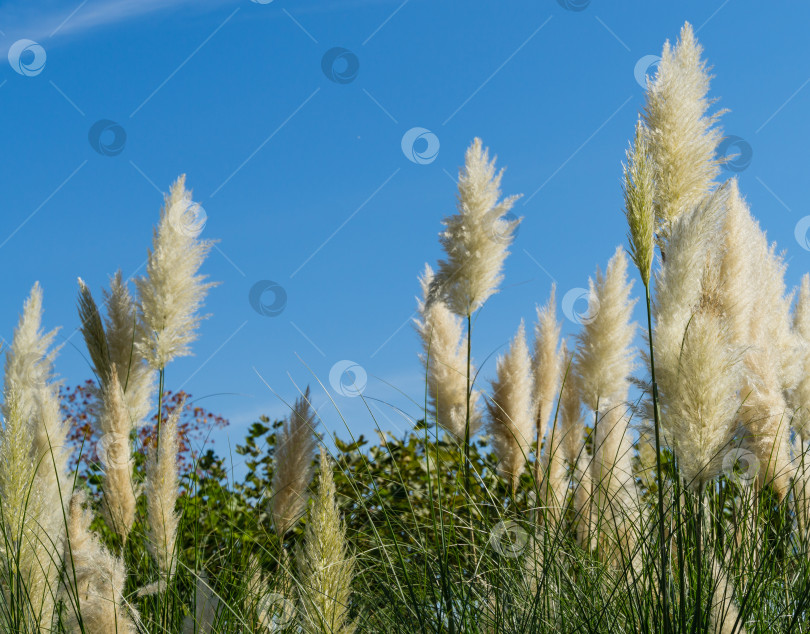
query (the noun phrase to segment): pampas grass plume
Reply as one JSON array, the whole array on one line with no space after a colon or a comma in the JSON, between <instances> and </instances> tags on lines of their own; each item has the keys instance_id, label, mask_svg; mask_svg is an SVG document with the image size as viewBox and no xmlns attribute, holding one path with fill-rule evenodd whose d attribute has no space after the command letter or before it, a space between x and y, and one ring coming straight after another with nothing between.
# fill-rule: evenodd
<instances>
[{"instance_id":1,"label":"pampas grass plume","mask_svg":"<svg viewBox=\"0 0 810 634\"><path fill-rule=\"evenodd\" d=\"M185 189L185 175L176 180L165 199L159 223L154 232L152 248L148 254L146 275L135 279L139 300L139 335L136 343L140 353L153 369L160 370L176 357L190 355L190 342L197 338L196 330L201 319L198 313L211 286L198 272L213 243L197 238L201 230L199 205L192 202L191 192Z\"/></svg>"},{"instance_id":2,"label":"pampas grass plume","mask_svg":"<svg viewBox=\"0 0 810 634\"><path fill-rule=\"evenodd\" d=\"M459 176L457 214L447 217L443 222L446 228L440 235L440 241L446 253L446 259L440 260L431 295L442 296L451 310L459 316L470 316L495 292L502 279L502 266L520 220L509 220L504 217L518 197L512 196L499 200L501 196L500 185L503 171L495 172L495 158L490 161L488 150L483 148L481 139L476 138L465 153L465 165Z\"/></svg>"},{"instance_id":3,"label":"pampas grass plume","mask_svg":"<svg viewBox=\"0 0 810 634\"><path fill-rule=\"evenodd\" d=\"M349 619L350 596L355 562L349 550L337 502L331 462L322 446L320 452L320 481L306 527L303 544L298 551L297 560L301 606L300 626L305 634L352 634L357 627Z\"/></svg>"},{"instance_id":4,"label":"pampas grass plume","mask_svg":"<svg viewBox=\"0 0 810 634\"><path fill-rule=\"evenodd\" d=\"M93 515L92 511L86 508L87 500L85 492L76 492L70 502L68 520L68 541L64 578L66 603L70 606L66 611L66 628L69 633L76 634L87 632L133 634L137 631L129 612L124 606L124 590L126 573L123 561L110 553L90 530Z\"/></svg>"},{"instance_id":5,"label":"pampas grass plume","mask_svg":"<svg viewBox=\"0 0 810 634\"><path fill-rule=\"evenodd\" d=\"M519 328L506 354L500 357L497 362L497 378L492 384L492 398L487 404L490 415L490 431L494 453L498 459L498 473L507 480L514 492L524 467L532 440L534 425L533 414L531 360L526 342L524 325L522 321Z\"/></svg>"},{"instance_id":6,"label":"pampas grass plume","mask_svg":"<svg viewBox=\"0 0 810 634\"><path fill-rule=\"evenodd\" d=\"M435 275L427 263L420 279L423 297L418 303L419 318L414 321L422 342L423 350L421 357L427 373L429 408L439 425L458 440L464 440L466 423L467 357L467 341L463 331L462 319L451 311L441 298L429 303L429 291ZM474 434L480 425L480 415L478 407L479 392L473 389L470 401L470 435Z\"/></svg>"},{"instance_id":7,"label":"pampas grass plume","mask_svg":"<svg viewBox=\"0 0 810 634\"><path fill-rule=\"evenodd\" d=\"M270 512L277 535L282 538L305 512L308 498L307 491L314 472L313 461L317 438L314 429L316 424L315 415L310 403L310 392L308 386L305 393L297 399L288 419L284 423L278 434L275 456L275 467L272 478L270 504Z\"/></svg>"}]
</instances>

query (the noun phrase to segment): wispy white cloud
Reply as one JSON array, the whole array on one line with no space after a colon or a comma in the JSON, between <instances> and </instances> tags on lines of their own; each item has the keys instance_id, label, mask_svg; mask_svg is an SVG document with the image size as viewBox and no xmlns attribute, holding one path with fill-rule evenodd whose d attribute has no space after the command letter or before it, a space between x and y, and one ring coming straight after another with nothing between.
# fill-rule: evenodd
<instances>
[{"instance_id":1,"label":"wispy white cloud","mask_svg":"<svg viewBox=\"0 0 810 634\"><path fill-rule=\"evenodd\" d=\"M75 0L71 3L50 1L35 3L16 1L4 3L0 9L0 26L8 37L14 38L25 37L39 41L52 37L74 35L159 13L171 13L179 10L200 12L215 9L227 4L233 4L233 0L207 0L203 2L196 0Z\"/></svg>"}]
</instances>

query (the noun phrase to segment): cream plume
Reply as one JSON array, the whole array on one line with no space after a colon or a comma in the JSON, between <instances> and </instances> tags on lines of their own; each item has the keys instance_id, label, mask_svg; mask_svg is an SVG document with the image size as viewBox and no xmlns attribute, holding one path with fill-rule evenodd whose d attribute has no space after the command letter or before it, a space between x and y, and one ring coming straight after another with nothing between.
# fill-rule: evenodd
<instances>
[{"instance_id":1,"label":"cream plume","mask_svg":"<svg viewBox=\"0 0 810 634\"><path fill-rule=\"evenodd\" d=\"M309 386L305 393L297 399L288 419L284 423L277 436L275 455L275 465L271 486L270 511L276 532L281 539L305 512L308 499L307 490L312 479L314 470L313 461L317 438L314 429L316 425L315 414L311 407Z\"/></svg>"},{"instance_id":2,"label":"cream plume","mask_svg":"<svg viewBox=\"0 0 810 634\"><path fill-rule=\"evenodd\" d=\"M219 604L219 598L211 587L209 580L205 572L195 575L194 610L194 617L186 616L183 625L183 634L214 634Z\"/></svg>"},{"instance_id":3,"label":"cream plume","mask_svg":"<svg viewBox=\"0 0 810 634\"><path fill-rule=\"evenodd\" d=\"M62 418L58 394L59 384L54 381L52 363L57 350L50 348L57 331L42 333L42 293L39 284L35 284L26 302L5 361L4 402L3 408L6 424L0 437L0 499L3 505L3 518L7 535L23 535L13 562L4 562L22 578L34 617L41 627L48 629L54 616L55 601L65 536L65 513L71 494L71 483L68 471L67 424Z\"/></svg>"},{"instance_id":4,"label":"cream plume","mask_svg":"<svg viewBox=\"0 0 810 634\"><path fill-rule=\"evenodd\" d=\"M498 473L508 480L514 492L524 467L532 440L534 423L533 416L531 362L525 336L525 328L522 321L507 353L497 360L497 378L492 385L493 392L491 402L487 403L490 415L490 432L492 436L493 450L498 459Z\"/></svg>"},{"instance_id":5,"label":"cream plume","mask_svg":"<svg viewBox=\"0 0 810 634\"><path fill-rule=\"evenodd\" d=\"M673 48L668 41L664 45L656 76L652 81L648 81L644 119L649 132L650 153L655 165L657 214L663 240L668 238L671 223L681 214L695 206L712 188L719 171L718 161L715 156L722 134L716 124L723 111L706 114L713 101L707 98L710 76L706 64L701 58L702 50L689 23L685 23L680 33L680 39Z\"/></svg>"},{"instance_id":6,"label":"cream plume","mask_svg":"<svg viewBox=\"0 0 810 634\"><path fill-rule=\"evenodd\" d=\"M654 202L655 192L654 167L649 153L648 132L640 121L636 125L633 147L626 152L627 164L624 168L624 178L623 189L626 217L629 229L629 239L631 256L638 269L645 288L649 285L655 246L655 213Z\"/></svg>"},{"instance_id":7,"label":"cream plume","mask_svg":"<svg viewBox=\"0 0 810 634\"><path fill-rule=\"evenodd\" d=\"M106 314L105 323L110 361L116 367L119 383L123 391L124 398L131 422L136 427L143 426L151 409L154 390L154 373L151 367L147 364L137 343L137 306L119 270L111 279L109 291L104 291Z\"/></svg>"},{"instance_id":8,"label":"cream plume","mask_svg":"<svg viewBox=\"0 0 810 634\"><path fill-rule=\"evenodd\" d=\"M709 554L713 582L711 588L710 631L714 634L745 634L746 630L741 619L739 619L739 612L733 600L733 587L721 563L714 555Z\"/></svg>"},{"instance_id":9,"label":"cream plume","mask_svg":"<svg viewBox=\"0 0 810 634\"><path fill-rule=\"evenodd\" d=\"M560 397L560 408L561 440L564 458L572 468L576 466L581 456L585 452L584 439L584 422L582 417L579 380L574 367L575 350L569 351L566 347L561 366L562 386Z\"/></svg>"},{"instance_id":10,"label":"cream plume","mask_svg":"<svg viewBox=\"0 0 810 634\"><path fill-rule=\"evenodd\" d=\"M520 219L510 220L504 216L512 207L517 197L513 196L500 200L500 184L503 172L495 172L495 158L491 161L479 138L475 138L465 155L465 167L459 174L457 213L444 219L445 230L440 234L440 241L447 255L446 260L441 260L431 290L431 297L442 297L453 312L466 317L476 311L495 292L502 279L502 267Z\"/></svg>"},{"instance_id":11,"label":"cream plume","mask_svg":"<svg viewBox=\"0 0 810 634\"><path fill-rule=\"evenodd\" d=\"M550 296L545 306L537 309L537 322L535 328L535 344L532 365L534 412L536 431L537 455L540 455L541 443L546 434L546 428L553 409L560 383L560 370L564 354L559 347L561 327L556 314L556 285L552 285Z\"/></svg>"},{"instance_id":12,"label":"cream plume","mask_svg":"<svg viewBox=\"0 0 810 634\"><path fill-rule=\"evenodd\" d=\"M462 319L451 311L441 298L429 303L429 290L434 278L432 269L426 263L424 273L419 279L424 298L418 301L419 318L414 322L423 344L423 352L420 356L426 369L428 385L429 410L440 426L459 440L464 440L467 408L466 396L467 384L467 340L463 332ZM471 437L480 425L481 419L478 404L480 393L473 389L470 401L470 431ZM472 367L470 373L472 378L475 371Z\"/></svg>"},{"instance_id":13,"label":"cream plume","mask_svg":"<svg viewBox=\"0 0 810 634\"><path fill-rule=\"evenodd\" d=\"M109 525L125 543L134 522L136 502L132 479L133 462L130 441L130 434L132 427L119 380L117 368L113 363L110 368L110 377L103 391L103 405L100 423L102 435L100 442L100 452L105 474L103 486L103 497L102 514Z\"/></svg>"},{"instance_id":14,"label":"cream plume","mask_svg":"<svg viewBox=\"0 0 810 634\"><path fill-rule=\"evenodd\" d=\"M796 307L794 313L793 327L801 353L800 361L802 371L799 379L795 387L790 393L790 402L794 411L793 426L804 441L810 441L810 274L806 273L801 280Z\"/></svg>"},{"instance_id":15,"label":"cream plume","mask_svg":"<svg viewBox=\"0 0 810 634\"><path fill-rule=\"evenodd\" d=\"M632 283L627 281L627 260L622 248L618 247L610 261L604 276L597 268L596 279L589 282L593 315L587 320L578 336L579 346L577 350L576 367L579 378L583 402L594 411L602 410L604 404L616 404L626 398L628 377L634 367L632 343L636 325L630 321L636 300L629 299Z\"/></svg>"},{"instance_id":16,"label":"cream plume","mask_svg":"<svg viewBox=\"0 0 810 634\"><path fill-rule=\"evenodd\" d=\"M740 382L739 350L731 339L722 310L718 266L709 249L713 243L722 244L720 229L729 188L720 188L699 205L675 219L672 224L666 259L657 276L655 343L657 381L660 389L664 439L676 452L683 477L689 485L699 490L704 483L719 473L726 450L734 435L736 414L740 403L737 393Z\"/></svg>"},{"instance_id":17,"label":"cream plume","mask_svg":"<svg viewBox=\"0 0 810 634\"><path fill-rule=\"evenodd\" d=\"M154 232L153 245L147 260L147 274L134 280L139 300L138 336L136 343L140 353L155 370L163 369L173 358L190 355L190 343L197 338L196 330L201 319L198 312L208 291L213 284L204 282L205 277L197 274L212 245L210 241L198 240L203 220L201 207L191 199L191 192L185 189L185 175L178 177L165 199L159 223Z\"/></svg>"},{"instance_id":18,"label":"cream plume","mask_svg":"<svg viewBox=\"0 0 810 634\"><path fill-rule=\"evenodd\" d=\"M302 607L300 625L305 634L321 634L325 632L336 634L352 634L357 627L349 619L351 588L354 571L354 557L350 554L337 502L331 462L322 446L320 452L320 482L306 527L303 544L298 552L299 589Z\"/></svg>"},{"instance_id":19,"label":"cream plume","mask_svg":"<svg viewBox=\"0 0 810 634\"><path fill-rule=\"evenodd\" d=\"M87 503L85 492L76 492L69 505L68 526L69 541L66 547L64 581L66 589L64 598L67 605L65 627L71 633L88 632L134 634L138 631L128 611L124 606L125 601L123 595L126 573L123 561L110 553L90 530L93 514L91 510L84 508ZM77 601L79 614L75 613Z\"/></svg>"},{"instance_id":20,"label":"cream plume","mask_svg":"<svg viewBox=\"0 0 810 634\"><path fill-rule=\"evenodd\" d=\"M160 587L164 589L174 574L176 567L176 542L179 517L175 509L179 495L178 452L178 442L177 425L185 404L184 400L171 413L162 424L157 446L152 446L147 459L145 493L147 502L148 534L147 546L157 564L161 574Z\"/></svg>"},{"instance_id":21,"label":"cream plume","mask_svg":"<svg viewBox=\"0 0 810 634\"><path fill-rule=\"evenodd\" d=\"M568 468L568 462L566 456L566 444L572 444L570 439L566 438L566 429L570 424L570 420L564 422L560 411L555 418L546 441L546 446L541 462L543 476L540 489L542 503L547 508L554 525L560 527L565 510L569 485ZM562 359L571 359L564 340L559 355ZM559 372L562 364L557 362L558 384L560 379ZM538 469L538 481L541 474Z\"/></svg>"}]
</instances>

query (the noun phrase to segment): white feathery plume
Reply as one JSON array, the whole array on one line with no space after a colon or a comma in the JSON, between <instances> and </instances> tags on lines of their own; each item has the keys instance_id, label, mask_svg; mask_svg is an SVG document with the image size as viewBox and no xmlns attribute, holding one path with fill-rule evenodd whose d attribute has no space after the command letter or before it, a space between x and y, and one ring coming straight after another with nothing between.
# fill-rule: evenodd
<instances>
[{"instance_id":1,"label":"white feathery plume","mask_svg":"<svg viewBox=\"0 0 810 634\"><path fill-rule=\"evenodd\" d=\"M794 507L800 539L805 540L810 539L810 441L804 440L797 434L793 441L794 480L793 485Z\"/></svg>"},{"instance_id":2,"label":"white feathery plume","mask_svg":"<svg viewBox=\"0 0 810 634\"><path fill-rule=\"evenodd\" d=\"M537 455L540 455L542 441L546 434L546 429L554 404L560 383L561 366L564 355L559 346L561 327L556 314L556 283L551 288L550 296L545 306L537 308L537 322L535 326L535 344L532 359L533 395L536 432Z\"/></svg>"},{"instance_id":3,"label":"white feathery plume","mask_svg":"<svg viewBox=\"0 0 810 634\"><path fill-rule=\"evenodd\" d=\"M626 153L627 163L624 167L624 176L623 191L625 203L625 212L629 230L628 236L631 256L638 269L645 287L649 286L651 270L655 247L655 210L654 205L655 189L654 168L649 152L648 132L639 120L636 127L633 145Z\"/></svg>"},{"instance_id":4,"label":"white feathery plume","mask_svg":"<svg viewBox=\"0 0 810 634\"><path fill-rule=\"evenodd\" d=\"M102 435L100 443L104 473L102 514L108 524L125 543L134 522L136 502L132 479L133 462L130 441L132 426L121 386L119 382L117 366L113 363L110 368L110 377L102 392L103 402L100 424Z\"/></svg>"},{"instance_id":5,"label":"white feathery plume","mask_svg":"<svg viewBox=\"0 0 810 634\"><path fill-rule=\"evenodd\" d=\"M576 359L576 369L579 376L582 401L596 413L626 399L628 378L634 367L634 353L631 345L637 324L630 322L633 308L637 300L629 298L632 285L627 278L627 259L622 248L618 247L609 262L605 274L597 269L595 281L589 278L591 310L592 314L586 322L578 336L579 343Z\"/></svg>"},{"instance_id":6,"label":"white feathery plume","mask_svg":"<svg viewBox=\"0 0 810 634\"><path fill-rule=\"evenodd\" d=\"M116 368L130 420L135 427L140 427L145 423L151 409L154 390L154 373L151 367L147 364L137 343L137 306L127 284L123 279L120 270L110 279L110 289L103 292L106 308L106 317L105 321L110 361Z\"/></svg>"},{"instance_id":7,"label":"white feathery plume","mask_svg":"<svg viewBox=\"0 0 810 634\"><path fill-rule=\"evenodd\" d=\"M50 627L53 616L65 534L65 514L71 493L71 484L68 470L67 425L61 415L58 393L59 385L54 381L52 363L57 350L50 350L56 331L44 334L41 329L42 309L42 290L37 282L26 302L11 345L6 355L3 412L7 421L0 440L0 495L7 534L15 540L21 537L18 554L7 554L5 564L21 575L35 620L44 628Z\"/></svg>"},{"instance_id":8,"label":"white feathery plume","mask_svg":"<svg viewBox=\"0 0 810 634\"><path fill-rule=\"evenodd\" d=\"M719 171L716 153L722 134L716 124L723 111L712 114L706 113L713 102L707 96L711 77L705 63L701 58L702 50L689 23L685 23L680 33L680 38L673 49L668 40L664 45L655 78L648 82L644 118L648 131L649 149L655 167L657 214L662 239L668 238L671 223L681 214L695 206L712 188Z\"/></svg>"},{"instance_id":9,"label":"white feathery plume","mask_svg":"<svg viewBox=\"0 0 810 634\"><path fill-rule=\"evenodd\" d=\"M685 481L698 490L719 472L725 452L734 434L736 417L740 402L737 393L740 383L739 349L735 346L726 327L718 287L718 262L713 262L709 248L712 242L722 243L720 228L729 188L721 187L692 209L676 218L672 224L666 259L656 276L655 326L656 370L660 394L664 440L674 449Z\"/></svg>"},{"instance_id":10,"label":"white feathery plume","mask_svg":"<svg viewBox=\"0 0 810 634\"><path fill-rule=\"evenodd\" d=\"M72 634L87 632L134 634L138 631L128 611L124 606L125 601L123 595L126 573L123 561L111 554L90 530L93 514L89 508L84 508L87 503L86 494L81 491L74 494L69 506L68 525L68 542L66 546L64 580L64 599L67 606L65 620L66 631Z\"/></svg>"},{"instance_id":11,"label":"white feathery plume","mask_svg":"<svg viewBox=\"0 0 810 634\"><path fill-rule=\"evenodd\" d=\"M420 319L413 320L423 344L423 352L420 356L426 370L428 386L429 411L441 427L451 434L458 440L464 440L466 423L467 357L467 340L463 330L462 319L451 311L440 297L429 303L429 291L435 275L428 264L419 280L424 297L417 302ZM470 436L480 427L481 417L478 405L480 393L473 389L470 401ZM476 372L471 367L470 376Z\"/></svg>"},{"instance_id":12,"label":"white feathery plume","mask_svg":"<svg viewBox=\"0 0 810 634\"><path fill-rule=\"evenodd\" d=\"M560 417L563 454L570 467L575 467L584 451L584 421L582 415L580 388L574 365L575 350L568 350L566 345L566 351L561 364L562 386L560 393Z\"/></svg>"},{"instance_id":13,"label":"white feathery plume","mask_svg":"<svg viewBox=\"0 0 810 634\"><path fill-rule=\"evenodd\" d=\"M790 393L790 403L794 413L792 422L795 429L804 441L810 440L810 274L805 273L801 280L796 306L794 312L793 326L800 352L801 375L795 387Z\"/></svg>"},{"instance_id":14,"label":"white feathery plume","mask_svg":"<svg viewBox=\"0 0 810 634\"><path fill-rule=\"evenodd\" d=\"M741 414L745 428L744 440L760 461L760 484L772 484L782 499L788 492L791 473L789 450L789 430L790 418L784 393L799 383L794 369L796 342L791 327L789 310L790 300L784 293L784 263L767 244L763 233L749 244L757 287L751 313L749 339L750 345L745 355L745 367L744 406Z\"/></svg>"},{"instance_id":15,"label":"white feathery plume","mask_svg":"<svg viewBox=\"0 0 810 634\"><path fill-rule=\"evenodd\" d=\"M745 202L740 195L736 182L731 182L723 226L724 240L720 266L719 297L723 317L733 341L742 351L744 371L739 389L742 397L741 419L744 442L755 454L760 464L760 484L772 483L781 497L787 493L790 474L789 426L791 414L788 408L788 398L793 409L801 409L796 397L802 383L802 368L806 345L790 313L791 295L786 293L784 278L785 264L751 215ZM794 418L794 424L801 424L801 416Z\"/></svg>"},{"instance_id":16,"label":"white feathery plume","mask_svg":"<svg viewBox=\"0 0 810 634\"><path fill-rule=\"evenodd\" d=\"M638 454L639 466L637 476L641 481L643 487L649 490L657 485L657 470L656 449L654 439L650 430L646 429L640 433L636 447Z\"/></svg>"},{"instance_id":17,"label":"white feathery plume","mask_svg":"<svg viewBox=\"0 0 810 634\"><path fill-rule=\"evenodd\" d=\"M549 432L545 450L542 461L538 461L538 480L541 474L540 465L542 463L542 472L545 476L542 480L540 491L542 504L547 508L555 526L559 526L562 520L566 503L569 485L568 468L568 462L566 456L566 443L571 444L565 435L570 421L563 422L561 411L556 417ZM558 355L563 359L571 359L564 340ZM559 373L562 365L558 359L557 364L558 379L557 385L560 381Z\"/></svg>"},{"instance_id":18,"label":"white feathery plume","mask_svg":"<svg viewBox=\"0 0 810 634\"><path fill-rule=\"evenodd\" d=\"M314 429L316 425L315 414L311 406L309 386L305 393L297 399L288 419L284 423L277 436L275 455L275 466L271 484L270 511L276 532L281 539L305 512L308 499L307 490L311 482L314 471L313 461L317 438Z\"/></svg>"},{"instance_id":19,"label":"white feathery plume","mask_svg":"<svg viewBox=\"0 0 810 634\"><path fill-rule=\"evenodd\" d=\"M596 516L594 507L595 495L594 484L591 477L591 457L587 454L584 444L575 468L573 481L574 491L573 497L575 516L575 524L578 544L583 547L591 550L595 549L596 527Z\"/></svg>"},{"instance_id":20,"label":"white feathery plume","mask_svg":"<svg viewBox=\"0 0 810 634\"><path fill-rule=\"evenodd\" d=\"M710 249L720 234L720 228L729 194L729 187L719 187L692 209L678 217L676 227L674 222L669 238L666 259L656 273L656 296L654 300L656 362L658 361L659 349L671 359L676 359L688 324L696 307L700 304L703 293L703 273L710 259Z\"/></svg>"},{"instance_id":21,"label":"white feathery plume","mask_svg":"<svg viewBox=\"0 0 810 634\"><path fill-rule=\"evenodd\" d=\"M459 173L457 213L444 219L445 230L440 234L440 241L447 255L447 259L439 261L439 269L433 281L430 297L442 297L453 312L460 316L469 317L495 292L502 279L502 267L520 219L511 220L504 217L518 197L511 196L499 201L501 195L500 186L503 171L495 172L495 158L491 161L479 138L475 138L465 154L465 166Z\"/></svg>"},{"instance_id":22,"label":"white feathery plume","mask_svg":"<svg viewBox=\"0 0 810 634\"><path fill-rule=\"evenodd\" d=\"M153 369L160 370L176 357L190 355L190 343L197 338L196 330L201 319L198 312L212 283L204 283L205 277L197 274L213 243L198 239L203 220L201 207L191 199L191 192L185 189L185 175L181 175L174 183L164 201L159 223L154 232L153 245L148 255L146 275L136 279L135 284L139 298L138 336L136 342L139 352Z\"/></svg>"},{"instance_id":23,"label":"white feathery plume","mask_svg":"<svg viewBox=\"0 0 810 634\"><path fill-rule=\"evenodd\" d=\"M721 563L714 554L710 553L711 574L713 581L711 589L710 630L711 634L745 634L746 630L741 619L738 622L739 612L733 599L733 588Z\"/></svg>"},{"instance_id":24,"label":"white feathery plume","mask_svg":"<svg viewBox=\"0 0 810 634\"><path fill-rule=\"evenodd\" d=\"M752 264L750 244L760 232L739 190L737 178L729 180L727 198L721 227L723 239L720 257L718 293L724 318L731 338L735 344L745 349L749 344L749 327L752 308L755 300L756 288L754 283L756 272L751 270Z\"/></svg>"},{"instance_id":25,"label":"white feathery plume","mask_svg":"<svg viewBox=\"0 0 810 634\"><path fill-rule=\"evenodd\" d=\"M618 403L611 406L601 414L593 432L594 458L591 464L591 476L595 484L604 490L606 499L599 502L614 501L618 496L632 493L634 481L632 466L632 441L629 429L629 409L625 403Z\"/></svg>"},{"instance_id":26,"label":"white feathery plume","mask_svg":"<svg viewBox=\"0 0 810 634\"><path fill-rule=\"evenodd\" d=\"M209 584L208 576L203 572L195 576L195 612L194 617L186 616L183 625L183 634L213 634L219 605L219 599Z\"/></svg>"},{"instance_id":27,"label":"white feathery plume","mask_svg":"<svg viewBox=\"0 0 810 634\"><path fill-rule=\"evenodd\" d=\"M148 534L147 546L157 564L161 574L158 588L165 588L175 572L176 566L176 542L179 517L175 509L179 495L178 452L178 441L177 426L180 415L185 405L183 400L165 420L160 430L159 445L151 447L147 460L145 493L147 502Z\"/></svg>"},{"instance_id":28,"label":"white feathery plume","mask_svg":"<svg viewBox=\"0 0 810 634\"><path fill-rule=\"evenodd\" d=\"M6 605L10 605L17 592L16 586L19 582L32 596L32 608L39 604L44 593L47 602L46 580L38 561L46 557L37 526L36 518L42 514L43 501L34 486L35 463L31 452L31 421L21 416L18 394L7 386L3 408L3 427L0 433L0 506L2 510L3 532L4 539L0 547L2 581L0 581Z\"/></svg>"},{"instance_id":29,"label":"white feathery plume","mask_svg":"<svg viewBox=\"0 0 810 634\"><path fill-rule=\"evenodd\" d=\"M300 626L305 634L352 634L357 626L349 620L351 590L355 561L349 550L345 535L345 527L341 519L337 502L331 462L324 448L320 448L320 482L305 530L304 541L298 552L297 559L301 605Z\"/></svg>"},{"instance_id":30,"label":"white feathery plume","mask_svg":"<svg viewBox=\"0 0 810 634\"><path fill-rule=\"evenodd\" d=\"M492 438L494 452L498 460L498 473L508 480L514 492L524 467L532 441L534 423L533 416L531 360L526 342L524 325L521 320L519 328L510 345L508 352L497 360L497 378L492 384L493 393L491 401L487 403L490 415L490 431Z\"/></svg>"}]
</instances>

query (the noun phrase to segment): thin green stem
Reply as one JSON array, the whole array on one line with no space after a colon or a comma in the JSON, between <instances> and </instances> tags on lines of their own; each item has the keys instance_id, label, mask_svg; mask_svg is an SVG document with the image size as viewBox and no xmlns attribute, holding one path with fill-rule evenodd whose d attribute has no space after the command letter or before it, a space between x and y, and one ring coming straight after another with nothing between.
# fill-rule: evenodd
<instances>
[{"instance_id":1,"label":"thin green stem","mask_svg":"<svg viewBox=\"0 0 810 634\"><path fill-rule=\"evenodd\" d=\"M469 499L470 491L470 430L471 422L470 418L471 396L471 313L467 314L467 353L466 376L467 387L466 394L466 411L465 430L464 453L464 482L465 492Z\"/></svg>"},{"instance_id":2,"label":"thin green stem","mask_svg":"<svg viewBox=\"0 0 810 634\"><path fill-rule=\"evenodd\" d=\"M695 614L692 632L702 632L702 576L702 526L704 510L703 489L701 484L698 496L698 511L695 526L695 536L696 544L695 549L696 571L697 576L696 585Z\"/></svg>"},{"instance_id":3,"label":"thin green stem","mask_svg":"<svg viewBox=\"0 0 810 634\"><path fill-rule=\"evenodd\" d=\"M158 410L157 413L156 438L156 450L159 449L160 435L162 419L162 410L164 393L165 377L165 367L162 367L159 372Z\"/></svg>"},{"instance_id":4,"label":"thin green stem","mask_svg":"<svg viewBox=\"0 0 810 634\"><path fill-rule=\"evenodd\" d=\"M664 620L663 626L665 634L671 631L668 602L668 579L666 572L668 559L667 552L667 545L664 527L665 521L663 493L663 483L661 460L660 425L660 409L657 384L655 374L655 369L652 322L651 313L651 301L649 284L645 284L645 293L648 327L648 335L652 390L654 410L654 429L656 460L656 476L658 504L659 546L661 555L660 588L662 599L662 608Z\"/></svg>"}]
</instances>

